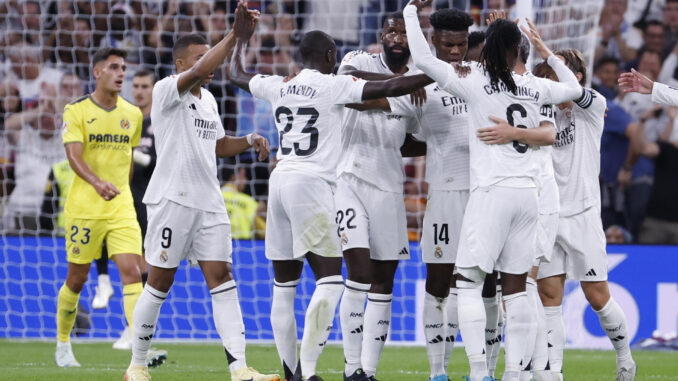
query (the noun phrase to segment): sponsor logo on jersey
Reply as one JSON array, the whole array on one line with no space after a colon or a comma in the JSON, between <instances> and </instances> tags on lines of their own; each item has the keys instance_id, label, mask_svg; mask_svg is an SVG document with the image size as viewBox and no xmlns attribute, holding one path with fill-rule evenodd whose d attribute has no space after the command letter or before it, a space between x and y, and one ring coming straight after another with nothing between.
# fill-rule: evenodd
<instances>
[{"instance_id":1,"label":"sponsor logo on jersey","mask_svg":"<svg viewBox=\"0 0 678 381\"><path fill-rule=\"evenodd\" d=\"M160 260L164 263L165 261L166 263L168 259L168 255L167 252L163 250L160 256Z\"/></svg>"},{"instance_id":2,"label":"sponsor logo on jersey","mask_svg":"<svg viewBox=\"0 0 678 381\"><path fill-rule=\"evenodd\" d=\"M434 254L436 258L441 258L443 256L443 252L440 246L437 246Z\"/></svg>"},{"instance_id":3,"label":"sponsor logo on jersey","mask_svg":"<svg viewBox=\"0 0 678 381\"><path fill-rule=\"evenodd\" d=\"M129 129L130 128L130 124L128 120L124 119L122 119L120 123L121 128L125 130Z\"/></svg>"},{"instance_id":4,"label":"sponsor logo on jersey","mask_svg":"<svg viewBox=\"0 0 678 381\"><path fill-rule=\"evenodd\" d=\"M97 118L93 118L90 120L86 121L87 124L90 124L94 122Z\"/></svg>"},{"instance_id":5,"label":"sponsor logo on jersey","mask_svg":"<svg viewBox=\"0 0 678 381\"><path fill-rule=\"evenodd\" d=\"M121 143L126 144L130 143L130 138L128 135L120 134L89 134L89 143Z\"/></svg>"}]
</instances>

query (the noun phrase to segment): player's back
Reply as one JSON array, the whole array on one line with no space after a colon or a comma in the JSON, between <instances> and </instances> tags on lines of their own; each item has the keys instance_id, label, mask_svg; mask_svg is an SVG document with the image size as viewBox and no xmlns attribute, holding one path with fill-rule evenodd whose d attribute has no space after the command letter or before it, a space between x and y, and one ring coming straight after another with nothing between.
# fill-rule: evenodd
<instances>
[{"instance_id":1,"label":"player's back","mask_svg":"<svg viewBox=\"0 0 678 381\"><path fill-rule=\"evenodd\" d=\"M404 142L406 133L413 133L418 131L418 123L412 118L390 115L380 110L362 111L347 109L343 112L342 129L342 153L337 173L351 173L362 180L372 184L383 190L393 192L402 192L403 176L400 148ZM342 61L340 68L349 66L361 71L384 74L393 75L384 60L381 54L371 54L364 51L352 51L347 54ZM412 64L406 75L416 74L417 70Z\"/></svg>"},{"instance_id":2,"label":"player's back","mask_svg":"<svg viewBox=\"0 0 678 381\"><path fill-rule=\"evenodd\" d=\"M297 171L320 177L331 182L336 181L336 168L341 151L341 117L344 104L360 102L362 98L362 91L365 81L346 75L323 74L316 70L305 69L289 80L279 76L256 76L250 80L249 87L254 96L271 102L276 126L279 132L279 148L277 154L278 162L275 171Z\"/></svg>"}]
</instances>

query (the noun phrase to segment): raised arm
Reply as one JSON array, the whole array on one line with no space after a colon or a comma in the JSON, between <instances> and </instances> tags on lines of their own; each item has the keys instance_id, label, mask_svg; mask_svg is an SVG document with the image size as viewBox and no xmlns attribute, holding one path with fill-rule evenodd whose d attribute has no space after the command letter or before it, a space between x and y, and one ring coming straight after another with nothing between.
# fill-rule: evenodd
<instances>
[{"instance_id":1,"label":"raised arm","mask_svg":"<svg viewBox=\"0 0 678 381\"><path fill-rule=\"evenodd\" d=\"M364 100L381 98L386 97L396 97L412 93L414 91L430 84L434 81L425 74L418 74L416 75L398 77L383 81L369 81L364 85L362 99Z\"/></svg>"},{"instance_id":2,"label":"raised arm","mask_svg":"<svg viewBox=\"0 0 678 381\"><path fill-rule=\"evenodd\" d=\"M231 83L244 90L250 93L249 84L250 80L257 74L246 72L243 67L243 56L245 52L247 42L250 40L258 22L256 15L249 12L245 5L241 2L236 10L235 21L233 27L234 34L237 40L234 53L231 58L229 74Z\"/></svg>"},{"instance_id":3,"label":"raised arm","mask_svg":"<svg viewBox=\"0 0 678 381\"><path fill-rule=\"evenodd\" d=\"M436 82L443 86L447 84L450 79L457 76L452 66L445 62L436 58L431 52L430 48L421 28L417 14L418 10L431 4L433 0L413 0L408 3L403 12L411 56L416 66Z\"/></svg>"},{"instance_id":4,"label":"raised arm","mask_svg":"<svg viewBox=\"0 0 678 381\"><path fill-rule=\"evenodd\" d=\"M181 73L177 81L177 87L180 94L183 94L202 82L222 64L231 53L235 44L235 37L232 31L216 45L208 50L193 67L185 72Z\"/></svg>"}]
</instances>

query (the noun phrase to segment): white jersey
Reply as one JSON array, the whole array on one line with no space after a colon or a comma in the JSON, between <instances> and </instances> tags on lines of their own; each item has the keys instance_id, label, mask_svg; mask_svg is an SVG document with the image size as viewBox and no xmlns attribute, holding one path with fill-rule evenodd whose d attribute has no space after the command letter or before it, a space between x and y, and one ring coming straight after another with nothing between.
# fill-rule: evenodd
<instances>
[{"instance_id":1,"label":"white jersey","mask_svg":"<svg viewBox=\"0 0 678 381\"><path fill-rule=\"evenodd\" d=\"M179 75L172 75L157 82L154 87L152 97L151 121L154 129L157 157L156 165L143 200L144 204L158 204L164 198L184 206L216 213L227 213L217 177L216 152L216 144L225 134L215 99L209 91L202 88L199 99L189 91L180 94L177 87Z\"/></svg>"},{"instance_id":2,"label":"white jersey","mask_svg":"<svg viewBox=\"0 0 678 381\"><path fill-rule=\"evenodd\" d=\"M286 82L283 77L258 75L252 78L249 83L249 88L253 96L270 102L274 111L274 116L280 139L277 155L278 161L275 171L301 172L320 177L332 183L336 182L336 170L341 152L341 121L344 104L362 102L363 88L366 81L351 76L341 75L323 74L315 70L304 69L297 76Z\"/></svg>"},{"instance_id":3,"label":"white jersey","mask_svg":"<svg viewBox=\"0 0 678 381\"><path fill-rule=\"evenodd\" d=\"M421 108L411 103L409 95L395 98L388 98L391 110L390 114L411 117L416 117L422 130L418 135L426 141L426 180L432 190L469 190L469 139L468 132L471 121L469 108L463 99L451 95L440 88L435 82L425 88L427 100Z\"/></svg>"},{"instance_id":4,"label":"white jersey","mask_svg":"<svg viewBox=\"0 0 678 381\"><path fill-rule=\"evenodd\" d=\"M678 89L655 81L652 89L651 98L653 102L667 105L672 106L678 106Z\"/></svg>"},{"instance_id":5,"label":"white jersey","mask_svg":"<svg viewBox=\"0 0 678 381\"><path fill-rule=\"evenodd\" d=\"M599 184L600 162L600 147L604 124L604 117L607 104L605 98L594 90L586 89L584 97L569 109L563 110L556 110L556 124L558 130L553 152L553 161L560 197L560 216L569 216L581 213L592 206L600 206L600 188Z\"/></svg>"},{"instance_id":6,"label":"white jersey","mask_svg":"<svg viewBox=\"0 0 678 381\"><path fill-rule=\"evenodd\" d=\"M537 127L528 121L529 115L523 104L530 103L540 106L546 104L555 104L575 99L581 95L581 89L574 75L561 60L552 55L548 59L548 63L554 70L562 82L557 82L535 77L530 78L514 75L517 90L514 94L501 82L493 84L483 67L478 63L469 63L470 73L461 79L454 67L434 57L420 28L416 6L409 5L405 8L404 16L410 49L417 67L438 83L441 88L456 96L466 100L472 110L473 128L469 131L470 163L470 180L471 190L500 183L505 186L520 187L535 187L539 171L539 164L534 155L535 150L517 142L500 145L487 145L476 136L476 129L491 125L490 116L506 119L515 126Z\"/></svg>"},{"instance_id":7,"label":"white jersey","mask_svg":"<svg viewBox=\"0 0 678 381\"><path fill-rule=\"evenodd\" d=\"M386 191L402 193L404 179L400 149L404 142L406 133L413 133L418 131L418 125L414 119L393 115L389 115L380 110L360 111L345 108L343 115L342 128L342 153L337 171L339 175L343 173L350 173L362 180L371 184L382 190ZM362 71L386 74L393 74L388 67L380 54L372 54L362 51L352 51L343 58L340 68L346 66L350 66Z\"/></svg>"}]
</instances>

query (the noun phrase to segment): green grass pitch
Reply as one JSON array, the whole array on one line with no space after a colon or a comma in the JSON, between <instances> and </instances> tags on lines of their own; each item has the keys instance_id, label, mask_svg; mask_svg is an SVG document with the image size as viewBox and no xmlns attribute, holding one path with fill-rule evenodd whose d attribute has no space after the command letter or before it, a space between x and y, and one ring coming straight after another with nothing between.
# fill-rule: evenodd
<instances>
[{"instance_id":1,"label":"green grass pitch","mask_svg":"<svg viewBox=\"0 0 678 381\"><path fill-rule=\"evenodd\" d=\"M77 369L61 369L56 367L53 360L55 344L42 342L21 342L0 340L0 380L47 380L52 381L121 380L130 359L130 352L113 350L110 343L73 343L74 352L82 367ZM213 344L175 344L155 343L155 347L169 350L168 362L162 366L151 370L153 381L166 380L215 380L226 381L230 379L223 350L220 346ZM384 351L377 375L381 381L426 381L428 377L428 362L424 347L395 347L387 346ZM582 351L568 350L565 354L565 381L607 381L615 379L615 354L611 351ZM634 355L639 367L637 381L678 380L678 353L635 351ZM248 364L263 372L280 372L281 368L277 354L273 345L248 345ZM318 373L326 381L342 381L341 372L343 368L343 354L340 347L331 345L325 349L318 365ZM463 348L455 348L448 374L453 381L458 381L469 371ZM500 372L503 367L503 358L499 358Z\"/></svg>"}]
</instances>

